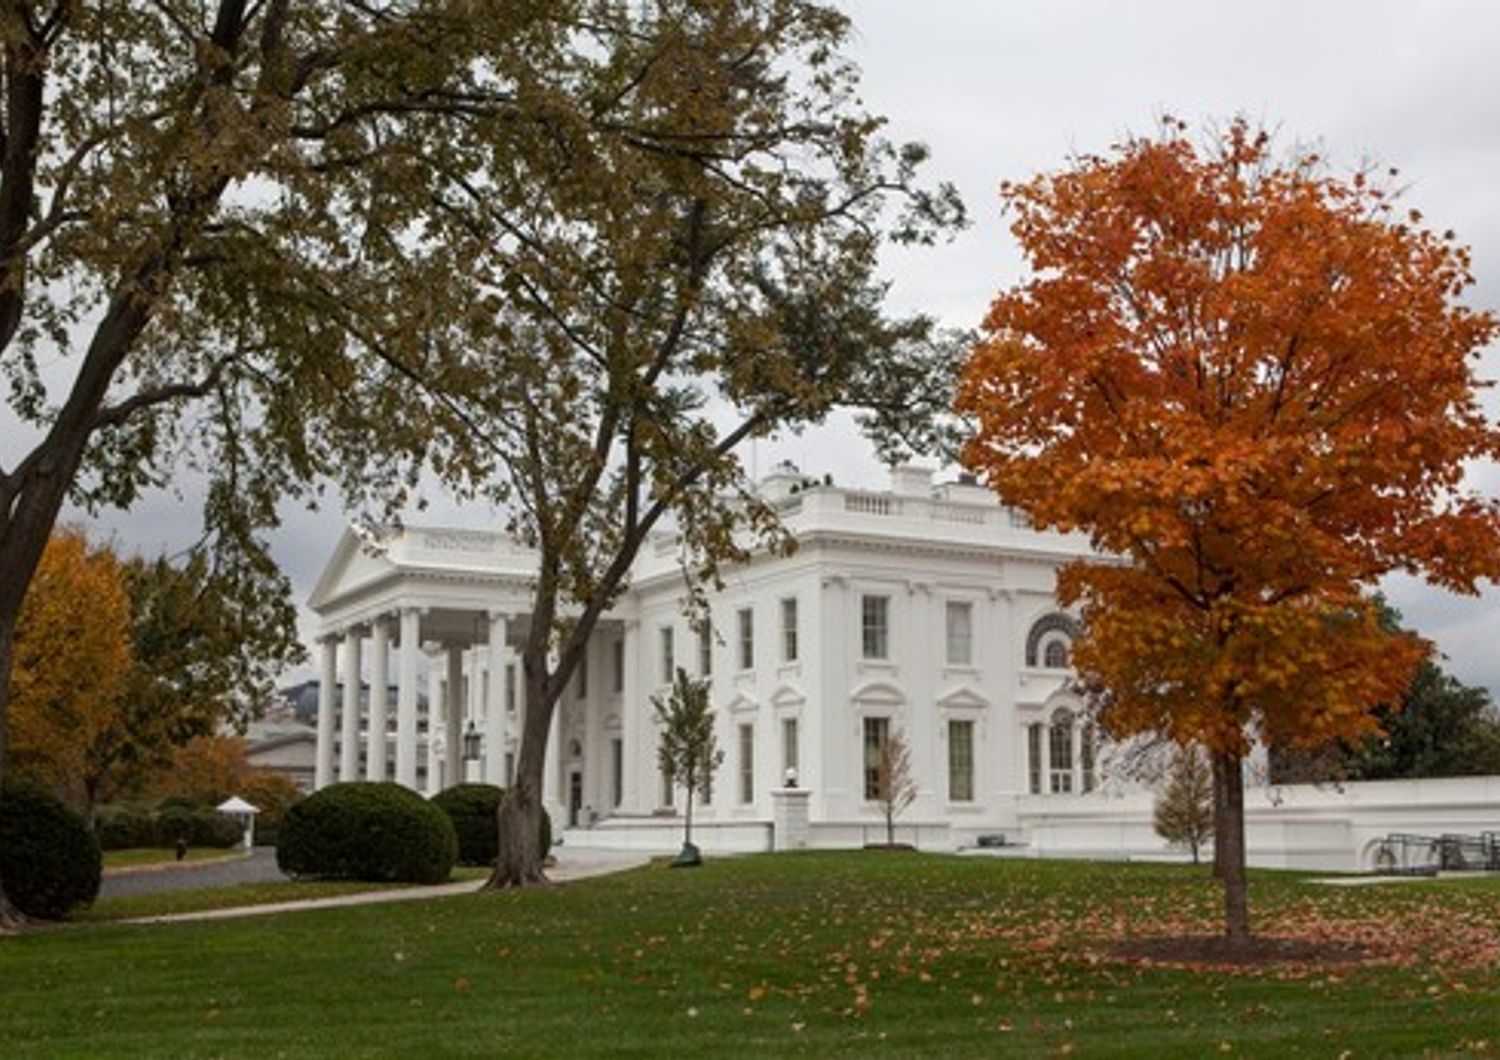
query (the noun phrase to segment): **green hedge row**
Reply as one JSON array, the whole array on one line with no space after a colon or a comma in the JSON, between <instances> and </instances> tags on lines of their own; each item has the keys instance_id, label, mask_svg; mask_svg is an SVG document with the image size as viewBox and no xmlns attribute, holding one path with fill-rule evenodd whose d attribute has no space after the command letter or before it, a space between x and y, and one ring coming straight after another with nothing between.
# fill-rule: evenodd
<instances>
[{"instance_id":1,"label":"green hedge row","mask_svg":"<svg viewBox=\"0 0 1500 1060\"><path fill-rule=\"evenodd\" d=\"M164 806L154 814L125 808L104 808L98 815L95 828L100 846L105 850L158 847L171 849L181 838L191 846L229 849L243 840L243 827L216 810L171 804Z\"/></svg>"}]
</instances>

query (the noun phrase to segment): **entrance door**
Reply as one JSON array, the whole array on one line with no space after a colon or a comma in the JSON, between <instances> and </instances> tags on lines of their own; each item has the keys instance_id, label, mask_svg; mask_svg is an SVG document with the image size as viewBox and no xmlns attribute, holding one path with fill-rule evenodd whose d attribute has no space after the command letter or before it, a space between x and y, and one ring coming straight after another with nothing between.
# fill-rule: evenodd
<instances>
[{"instance_id":1,"label":"entrance door","mask_svg":"<svg viewBox=\"0 0 1500 1060\"><path fill-rule=\"evenodd\" d=\"M574 771L570 773L569 787L568 818L569 827L578 827L583 803L583 785L581 772Z\"/></svg>"}]
</instances>

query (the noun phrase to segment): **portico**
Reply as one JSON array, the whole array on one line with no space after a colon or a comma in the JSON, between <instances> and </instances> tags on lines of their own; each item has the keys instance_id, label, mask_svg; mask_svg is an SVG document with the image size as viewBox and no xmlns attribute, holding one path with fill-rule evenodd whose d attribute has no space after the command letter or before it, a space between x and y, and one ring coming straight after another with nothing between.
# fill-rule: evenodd
<instances>
[{"instance_id":1,"label":"portico","mask_svg":"<svg viewBox=\"0 0 1500 1060\"><path fill-rule=\"evenodd\" d=\"M347 530L308 602L320 619L316 787L351 780L391 780L428 794L470 779L503 785L511 779L526 704L516 648L526 634L535 556L497 533L451 530L397 530L379 539ZM550 745L545 800L555 811L560 801L556 740ZM426 674L425 707L418 686Z\"/></svg>"}]
</instances>

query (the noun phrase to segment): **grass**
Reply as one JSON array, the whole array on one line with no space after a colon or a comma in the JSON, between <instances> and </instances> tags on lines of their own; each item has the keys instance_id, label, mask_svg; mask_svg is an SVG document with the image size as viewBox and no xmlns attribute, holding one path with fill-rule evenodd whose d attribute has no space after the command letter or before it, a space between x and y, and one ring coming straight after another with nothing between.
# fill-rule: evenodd
<instances>
[{"instance_id":1,"label":"grass","mask_svg":"<svg viewBox=\"0 0 1500 1060\"><path fill-rule=\"evenodd\" d=\"M300 901L375 891L410 888L412 884L325 880L283 881L249 883L222 887L187 889L97 899L92 906L75 914L75 919L84 922L101 922L156 917L212 910ZM455 867L449 882L480 880L488 874L488 868Z\"/></svg>"},{"instance_id":2,"label":"grass","mask_svg":"<svg viewBox=\"0 0 1500 1060\"><path fill-rule=\"evenodd\" d=\"M1252 894L1258 930L1279 935L1356 940L1369 949L1362 965L1221 969L1158 967L1114 958L1115 940L1144 935L1213 931L1218 910L1216 889L1199 871L1173 866L1007 861L854 852L763 856L711 861L698 871L648 869L549 889L168 926L85 925L0 940L0 1055L402 1056L775 1055L1111 1056L1192 1057L1221 1052L1264 1057L1446 1055L1500 1046L1500 884L1493 880L1333 889L1294 874L1256 874Z\"/></svg>"},{"instance_id":3,"label":"grass","mask_svg":"<svg viewBox=\"0 0 1500 1060\"><path fill-rule=\"evenodd\" d=\"M104 851L102 855L104 871L119 869L179 865L175 850L159 848L133 848L129 849ZM212 848L194 847L187 850L182 862L197 863L222 861L247 856L243 850L229 850Z\"/></svg>"}]
</instances>

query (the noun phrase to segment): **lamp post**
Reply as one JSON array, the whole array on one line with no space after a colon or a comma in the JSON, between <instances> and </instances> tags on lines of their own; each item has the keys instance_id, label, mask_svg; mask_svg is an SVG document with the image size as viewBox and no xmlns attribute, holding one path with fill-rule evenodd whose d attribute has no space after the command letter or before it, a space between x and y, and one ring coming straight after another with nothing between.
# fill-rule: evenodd
<instances>
[{"instance_id":1,"label":"lamp post","mask_svg":"<svg viewBox=\"0 0 1500 1060\"><path fill-rule=\"evenodd\" d=\"M477 731L474 721L471 717L462 737L462 757L466 764L464 769L466 781L470 779L471 768L468 764L478 762L481 756L482 735Z\"/></svg>"}]
</instances>

